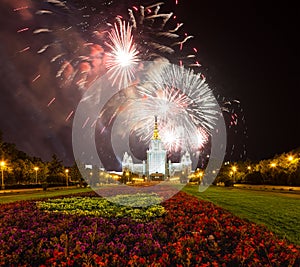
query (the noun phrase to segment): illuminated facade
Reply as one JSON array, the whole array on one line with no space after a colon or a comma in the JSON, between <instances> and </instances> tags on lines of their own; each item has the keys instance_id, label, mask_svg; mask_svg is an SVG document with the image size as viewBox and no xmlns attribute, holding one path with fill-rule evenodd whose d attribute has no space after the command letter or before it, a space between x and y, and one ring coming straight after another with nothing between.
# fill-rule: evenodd
<instances>
[{"instance_id":1,"label":"illuminated facade","mask_svg":"<svg viewBox=\"0 0 300 267\"><path fill-rule=\"evenodd\" d=\"M163 148L162 143L160 139L159 134L157 122L157 118L155 115L155 122L153 136L150 142L150 145L148 150L147 151L147 173L149 177L152 174L159 173L164 175L164 177L166 176L167 172L166 168L167 156L167 151Z\"/></svg>"},{"instance_id":2,"label":"illuminated facade","mask_svg":"<svg viewBox=\"0 0 300 267\"><path fill-rule=\"evenodd\" d=\"M150 142L149 148L147 151L147 160L139 164L133 163L132 157L125 151L122 162L122 171L129 171L138 175L147 177L151 179L160 179L164 180L170 177L180 174L189 175L191 171L192 162L190 158L190 154L187 152L183 155L179 163L173 163L169 160L167 162L167 152L164 148L161 140L159 134L157 121L157 117L155 115L155 120L153 136Z\"/></svg>"}]
</instances>

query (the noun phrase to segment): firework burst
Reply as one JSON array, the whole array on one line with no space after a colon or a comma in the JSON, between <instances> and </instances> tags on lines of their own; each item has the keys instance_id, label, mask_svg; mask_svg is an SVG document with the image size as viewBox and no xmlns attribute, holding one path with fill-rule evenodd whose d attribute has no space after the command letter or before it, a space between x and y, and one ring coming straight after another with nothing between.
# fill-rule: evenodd
<instances>
[{"instance_id":1,"label":"firework burst","mask_svg":"<svg viewBox=\"0 0 300 267\"><path fill-rule=\"evenodd\" d=\"M136 66L139 62L138 53L136 46L133 41L132 28L127 22L127 26L125 21L118 20L118 23L115 23L113 30L108 35L110 41L105 44L112 50L107 53L106 66L108 70L108 74L110 75L110 79L112 79L112 85L114 85L118 80L119 88L123 88L127 86L133 79Z\"/></svg>"},{"instance_id":2,"label":"firework burst","mask_svg":"<svg viewBox=\"0 0 300 267\"><path fill-rule=\"evenodd\" d=\"M124 125L129 125L131 132L136 134L142 141L149 142L152 136L153 128L152 124L154 116L158 115L159 121L159 128L164 146L170 152L175 152L181 149L186 150L197 151L203 147L209 139L209 137L219 114L216 108L218 104L214 96L205 81L204 77L182 67L170 64L158 64L150 63L150 67L144 79L140 84L136 86L136 94L132 97L126 98L125 103L122 107L122 111L124 118ZM115 111L114 116L119 115Z\"/></svg>"},{"instance_id":3,"label":"firework burst","mask_svg":"<svg viewBox=\"0 0 300 267\"><path fill-rule=\"evenodd\" d=\"M173 20L173 12L165 13L160 13L162 2L157 3L147 6L134 6L128 9L128 13L122 13L121 6L112 1L101 1L88 6L81 1L73 1L48 0L33 3L29 0L26 10L36 22L36 27L20 26L17 30L18 34L26 36L26 32L31 32L37 39L33 42L40 45L32 45L24 47L17 52L22 53L33 51L47 58L56 71L56 76L61 87L69 87L74 86L80 89L86 89L99 77L109 71L113 82L122 84L132 80L134 70L130 67L139 61L148 61L163 57L172 63L184 65L190 67L201 66L195 58L195 49L185 49L184 44L193 36L185 34L183 36L178 33L184 23L178 23ZM42 73L33 73L34 77L40 77ZM16 12L23 12L23 9L15 8ZM120 10L121 14L118 14L116 10Z\"/></svg>"},{"instance_id":4,"label":"firework burst","mask_svg":"<svg viewBox=\"0 0 300 267\"><path fill-rule=\"evenodd\" d=\"M60 86L80 90L76 96L80 96L98 78L108 72L112 85L117 85L120 89L134 81L140 62L147 61L168 62L191 69L184 71L180 68L163 68L159 70L157 65L148 72L147 78L134 89L134 94L129 96L122 111L131 110L136 118L131 118L128 113L127 121L132 120L131 127L142 139L147 140L151 137L153 115L159 115L161 137L165 136L165 146L174 151L184 146L198 148L206 143L213 129L216 116L214 97L203 76L196 74L201 66L196 58L197 49L187 44L193 36L186 33L182 34L183 23L178 23L174 18L173 12L162 12L163 3L156 3L152 5L131 6L128 10L124 10L124 6L115 1L65 1L57 0L35 1L24 0L22 6L16 6L14 12L19 13L22 23L16 30L18 37L23 38L22 47L18 47L17 55L22 56L34 52L34 57L41 61L45 59L50 63L52 71L56 77ZM30 77L29 84L38 87L46 74L42 67L38 67ZM243 121L227 104L221 109L225 112L230 113L231 119L229 127L233 129ZM48 106L54 106L63 95L59 90L49 92ZM64 120L70 122L74 112L74 106L65 112ZM67 99L73 97L72 90L65 90ZM116 108L112 116L117 116L120 109ZM33 37L30 43L25 40Z\"/></svg>"}]
</instances>

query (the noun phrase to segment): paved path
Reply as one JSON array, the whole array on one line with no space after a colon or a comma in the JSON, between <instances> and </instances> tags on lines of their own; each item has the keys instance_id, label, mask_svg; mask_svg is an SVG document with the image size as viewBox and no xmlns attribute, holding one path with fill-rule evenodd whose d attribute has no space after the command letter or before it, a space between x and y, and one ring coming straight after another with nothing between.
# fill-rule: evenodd
<instances>
[{"instance_id":1,"label":"paved path","mask_svg":"<svg viewBox=\"0 0 300 267\"><path fill-rule=\"evenodd\" d=\"M41 188L30 188L28 189L10 189L0 190L0 194L6 194L23 193L28 193L32 192L43 191L43 189ZM51 187L47 188L47 191L54 190L66 189L70 189L77 188L77 186L70 186L68 187Z\"/></svg>"}]
</instances>

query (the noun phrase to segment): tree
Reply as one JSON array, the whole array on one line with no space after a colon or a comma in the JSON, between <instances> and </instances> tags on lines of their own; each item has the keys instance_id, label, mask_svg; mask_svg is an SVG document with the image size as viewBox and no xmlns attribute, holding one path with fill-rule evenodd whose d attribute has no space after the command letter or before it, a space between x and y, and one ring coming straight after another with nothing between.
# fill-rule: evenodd
<instances>
[{"instance_id":1,"label":"tree","mask_svg":"<svg viewBox=\"0 0 300 267\"><path fill-rule=\"evenodd\" d=\"M70 171L69 173L71 181L73 181L80 182L83 178L79 169L76 163L74 163L74 165L70 167L69 171Z\"/></svg>"},{"instance_id":2,"label":"tree","mask_svg":"<svg viewBox=\"0 0 300 267\"><path fill-rule=\"evenodd\" d=\"M19 184L20 183L25 183L26 180L25 175L25 171L24 173L25 168L25 164L24 160L20 159L17 159L14 163L13 171L13 175L15 182Z\"/></svg>"},{"instance_id":3,"label":"tree","mask_svg":"<svg viewBox=\"0 0 300 267\"><path fill-rule=\"evenodd\" d=\"M131 180L132 173L127 169L124 169L121 177L120 182L125 184Z\"/></svg>"},{"instance_id":4,"label":"tree","mask_svg":"<svg viewBox=\"0 0 300 267\"><path fill-rule=\"evenodd\" d=\"M1 129L0 131L0 160L3 156L3 148L2 150L3 142L3 135Z\"/></svg>"},{"instance_id":5,"label":"tree","mask_svg":"<svg viewBox=\"0 0 300 267\"><path fill-rule=\"evenodd\" d=\"M245 183L250 184L258 185L263 184L264 179L263 178L261 173L257 171L254 171L246 174L244 179L245 181Z\"/></svg>"},{"instance_id":6,"label":"tree","mask_svg":"<svg viewBox=\"0 0 300 267\"><path fill-rule=\"evenodd\" d=\"M37 182L40 183L46 183L49 170L48 172L48 164L44 163L41 158L33 157L32 159L34 175L35 179L35 181L37 177ZM39 168L37 169L39 170L35 171L35 167Z\"/></svg>"},{"instance_id":7,"label":"tree","mask_svg":"<svg viewBox=\"0 0 300 267\"><path fill-rule=\"evenodd\" d=\"M50 183L63 183L65 182L65 178L64 167L61 160L59 160L57 156L54 154L52 155L52 159L49 163L48 161L48 173L47 182Z\"/></svg>"}]
</instances>

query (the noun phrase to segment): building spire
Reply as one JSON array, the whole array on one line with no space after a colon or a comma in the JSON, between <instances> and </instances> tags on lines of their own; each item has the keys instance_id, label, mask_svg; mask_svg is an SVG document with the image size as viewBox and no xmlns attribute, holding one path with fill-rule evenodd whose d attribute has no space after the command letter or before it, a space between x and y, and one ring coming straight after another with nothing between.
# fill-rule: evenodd
<instances>
[{"instance_id":1,"label":"building spire","mask_svg":"<svg viewBox=\"0 0 300 267\"><path fill-rule=\"evenodd\" d=\"M153 140L159 140L160 139L159 135L158 126L157 119L157 115L155 115L154 131L153 134Z\"/></svg>"}]
</instances>

